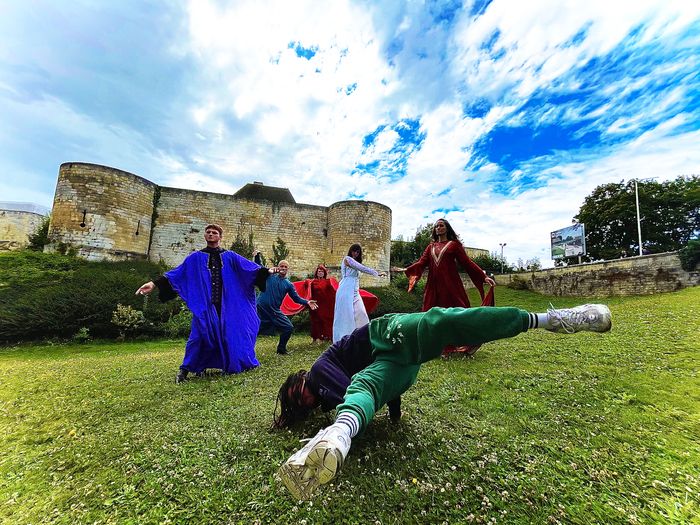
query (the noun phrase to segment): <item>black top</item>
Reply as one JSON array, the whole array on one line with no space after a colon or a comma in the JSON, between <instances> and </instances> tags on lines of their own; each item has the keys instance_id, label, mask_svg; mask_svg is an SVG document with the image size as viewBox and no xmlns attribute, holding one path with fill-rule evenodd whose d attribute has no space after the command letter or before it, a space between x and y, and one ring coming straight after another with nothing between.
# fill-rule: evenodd
<instances>
[{"instance_id":1,"label":"black top","mask_svg":"<svg viewBox=\"0 0 700 525\"><path fill-rule=\"evenodd\" d=\"M306 383L313 393L321 399L321 410L328 411L334 409L343 402L346 391L354 374L362 370L373 362L372 349L369 336L369 324L359 328L332 345L320 355L307 374ZM397 420L400 416L400 397L388 403L391 418Z\"/></svg>"}]
</instances>

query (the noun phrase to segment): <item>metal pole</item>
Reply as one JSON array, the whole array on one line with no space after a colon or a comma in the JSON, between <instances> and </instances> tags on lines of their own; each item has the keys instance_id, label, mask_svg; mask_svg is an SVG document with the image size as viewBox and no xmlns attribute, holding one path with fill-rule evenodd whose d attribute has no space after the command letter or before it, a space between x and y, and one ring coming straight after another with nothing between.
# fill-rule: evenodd
<instances>
[{"instance_id":1,"label":"metal pole","mask_svg":"<svg viewBox=\"0 0 700 525\"><path fill-rule=\"evenodd\" d=\"M499 243L501 250L501 259L502 267L501 272L503 275L504 271L504 265L503 250L507 243Z\"/></svg>"},{"instance_id":2,"label":"metal pole","mask_svg":"<svg viewBox=\"0 0 700 525\"><path fill-rule=\"evenodd\" d=\"M642 244L641 222L640 213L639 201L638 192L638 186L637 181L638 180L634 179L635 187L635 200L636 204L637 222L638 233L639 245L639 256L643 255Z\"/></svg>"}]
</instances>

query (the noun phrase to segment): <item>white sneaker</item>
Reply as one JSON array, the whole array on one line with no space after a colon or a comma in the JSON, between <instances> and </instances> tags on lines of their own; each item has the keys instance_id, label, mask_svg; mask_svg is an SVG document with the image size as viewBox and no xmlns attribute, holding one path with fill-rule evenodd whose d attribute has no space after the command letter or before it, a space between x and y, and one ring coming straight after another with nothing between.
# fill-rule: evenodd
<instances>
[{"instance_id":1,"label":"white sneaker","mask_svg":"<svg viewBox=\"0 0 700 525\"><path fill-rule=\"evenodd\" d=\"M340 469L350 448L351 440L344 427L333 425L323 429L302 448L290 457L279 469L279 474L285 485L295 498L299 500L306 500L311 498L318 487L331 481Z\"/></svg>"},{"instance_id":2,"label":"white sneaker","mask_svg":"<svg viewBox=\"0 0 700 525\"><path fill-rule=\"evenodd\" d=\"M606 332L610 330L612 325L611 312L607 306L600 304L587 304L576 307L567 309L548 309L549 320L552 326L549 331L560 333L575 333L581 331Z\"/></svg>"}]
</instances>

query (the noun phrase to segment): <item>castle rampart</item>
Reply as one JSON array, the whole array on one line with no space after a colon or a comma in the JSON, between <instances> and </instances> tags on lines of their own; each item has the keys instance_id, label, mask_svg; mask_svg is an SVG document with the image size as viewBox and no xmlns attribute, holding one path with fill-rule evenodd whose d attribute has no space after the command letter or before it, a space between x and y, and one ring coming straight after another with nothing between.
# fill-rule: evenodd
<instances>
[{"instance_id":1,"label":"castle rampart","mask_svg":"<svg viewBox=\"0 0 700 525\"><path fill-rule=\"evenodd\" d=\"M330 267L337 267L351 244L358 243L362 245L363 251L363 264L381 271L386 271L390 265L390 258L391 210L387 206L371 201L342 201L332 204L328 209L328 221L329 225L328 246L329 255L334 258ZM363 278L363 283L368 286L378 285L384 278L373 278L368 276Z\"/></svg>"},{"instance_id":2,"label":"castle rampart","mask_svg":"<svg viewBox=\"0 0 700 525\"><path fill-rule=\"evenodd\" d=\"M92 260L118 260L147 257L154 209L153 205L156 185L145 179L121 170L92 164L78 163L63 163L60 168L50 222L48 251L60 250L63 245L74 248L79 256Z\"/></svg>"},{"instance_id":3,"label":"castle rampart","mask_svg":"<svg viewBox=\"0 0 700 525\"><path fill-rule=\"evenodd\" d=\"M18 250L24 248L29 245L29 236L35 232L44 220L45 214L18 208L11 203L0 203L0 252ZM25 205L26 208L32 205Z\"/></svg>"},{"instance_id":4,"label":"castle rampart","mask_svg":"<svg viewBox=\"0 0 700 525\"><path fill-rule=\"evenodd\" d=\"M60 168L49 233L49 251L72 247L82 257L95 260L120 260L132 258L147 258L155 262L162 261L171 266L179 264L189 253L202 247L204 226L213 221L224 228L223 246L228 247L239 237L247 242L252 234L254 247L261 250L268 259L272 256L272 247L280 237L288 248L292 274L300 276L311 274L318 263L323 263L336 272L341 259L352 242L361 242L365 254L364 263L381 271L388 271L390 262L391 209L379 203L355 200L338 202L328 207L296 203L288 190L266 186L259 183L249 184L236 193L247 197L158 186L136 175L109 167L83 163L65 163ZM388 284L388 278L367 279L366 285Z\"/></svg>"}]
</instances>

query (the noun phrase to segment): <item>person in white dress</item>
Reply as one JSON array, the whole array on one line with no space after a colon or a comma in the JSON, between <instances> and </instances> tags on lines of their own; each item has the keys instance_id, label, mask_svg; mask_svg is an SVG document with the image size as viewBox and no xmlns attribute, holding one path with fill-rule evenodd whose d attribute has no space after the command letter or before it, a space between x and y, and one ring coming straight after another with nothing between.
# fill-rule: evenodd
<instances>
[{"instance_id":1,"label":"person in white dress","mask_svg":"<svg viewBox=\"0 0 700 525\"><path fill-rule=\"evenodd\" d=\"M362 247L358 244L353 244L341 262L341 280L336 293L333 328L333 342L335 343L358 328L369 323L369 319L364 305L359 293L359 278L360 272L375 276L383 277L387 274L362 265Z\"/></svg>"}]
</instances>

